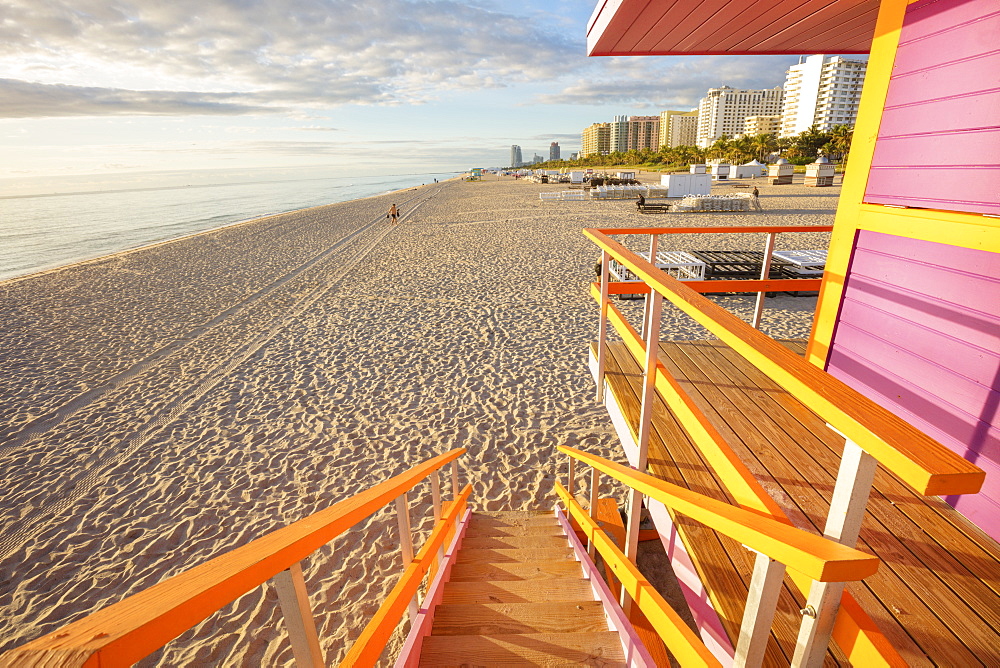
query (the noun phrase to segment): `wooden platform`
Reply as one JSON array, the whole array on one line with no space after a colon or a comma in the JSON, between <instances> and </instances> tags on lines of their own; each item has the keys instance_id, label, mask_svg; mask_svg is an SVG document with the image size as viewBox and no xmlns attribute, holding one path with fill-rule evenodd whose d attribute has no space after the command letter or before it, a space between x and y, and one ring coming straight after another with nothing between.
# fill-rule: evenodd
<instances>
[{"instance_id":1,"label":"wooden platform","mask_svg":"<svg viewBox=\"0 0 1000 668\"><path fill-rule=\"evenodd\" d=\"M1000 666L1000 546L937 497L920 497L880 466L857 548L876 554L883 562L877 574L848 589L910 666ZM722 343L716 341L662 342L658 356L796 525L820 532L825 523L843 442L823 421ZM735 645L750 578L753 555L740 545L680 516L674 519L730 638ZM658 398L649 453L649 473L710 496L732 501L662 402ZM640 369L623 344L610 342L606 378L625 419L635 428L639 420ZM804 600L787 578L780 603L764 665L787 665L792 655ZM847 665L845 655L835 646L828 654L826 665ZM805 341L783 342L801 355L805 351Z\"/></svg>"}]
</instances>

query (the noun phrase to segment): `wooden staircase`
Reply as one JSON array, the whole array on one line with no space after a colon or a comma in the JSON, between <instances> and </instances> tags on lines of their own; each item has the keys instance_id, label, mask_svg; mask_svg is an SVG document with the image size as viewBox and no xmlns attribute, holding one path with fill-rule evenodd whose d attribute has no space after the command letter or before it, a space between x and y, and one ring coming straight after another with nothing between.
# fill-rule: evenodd
<instances>
[{"instance_id":1,"label":"wooden staircase","mask_svg":"<svg viewBox=\"0 0 1000 668\"><path fill-rule=\"evenodd\" d=\"M625 665L619 635L608 627L602 604L596 600L559 524L552 513L526 511L473 514L440 603L435 610L431 635L423 639L420 666L482 666L489 665L522 666L580 665L605 666Z\"/></svg>"}]
</instances>

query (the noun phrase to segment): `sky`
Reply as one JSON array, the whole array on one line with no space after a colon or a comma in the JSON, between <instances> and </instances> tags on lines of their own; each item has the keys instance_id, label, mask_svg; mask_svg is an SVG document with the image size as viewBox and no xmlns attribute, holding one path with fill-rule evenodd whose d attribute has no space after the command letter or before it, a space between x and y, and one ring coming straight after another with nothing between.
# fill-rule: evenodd
<instances>
[{"instance_id":1,"label":"sky","mask_svg":"<svg viewBox=\"0 0 1000 668\"><path fill-rule=\"evenodd\" d=\"M578 150L582 128L618 115L656 114L665 109L692 109L710 87L767 88L781 85L794 56L593 57L586 57L586 26L597 0L496 1L451 0L0 0L0 178L136 173L153 171L349 167L367 173L458 171L477 166L508 166L511 144L520 144L525 160L537 153L547 157L550 141L559 142L564 157Z\"/></svg>"}]
</instances>

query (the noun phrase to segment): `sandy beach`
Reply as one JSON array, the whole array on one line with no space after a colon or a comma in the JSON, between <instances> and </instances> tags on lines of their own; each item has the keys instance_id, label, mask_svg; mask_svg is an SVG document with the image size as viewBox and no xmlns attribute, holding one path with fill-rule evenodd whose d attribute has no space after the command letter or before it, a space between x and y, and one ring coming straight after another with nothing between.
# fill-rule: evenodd
<instances>
[{"instance_id":1,"label":"sandy beach","mask_svg":"<svg viewBox=\"0 0 1000 668\"><path fill-rule=\"evenodd\" d=\"M467 447L461 478L473 483L473 508L503 510L552 507L554 477L566 469L554 446L569 445L624 462L606 410L595 402L586 351L597 332L597 307L587 293L598 251L579 231L586 227L832 224L840 187L771 186L758 179L764 212L640 215L631 201L541 202L537 193L567 188L489 177L483 182L454 181L275 216L0 284L0 651L16 646L351 495L452 447ZM388 510L374 516L303 563L327 661L333 663L373 614L401 568L394 517ZM142 665L290 666L291 655L272 586L251 592L144 661ZM784 295L768 299L762 329L776 337L806 337L816 298ZM660 248L763 248L763 234L711 238L666 234ZM663 339L702 338L706 334L678 312L665 308ZM827 248L827 233L779 236L779 249ZM430 527L430 490L419 490L412 515L422 532ZM723 296L715 301L749 319L753 297ZM383 215L394 201L403 215L394 226ZM714 192L741 192L722 184Z\"/></svg>"}]
</instances>

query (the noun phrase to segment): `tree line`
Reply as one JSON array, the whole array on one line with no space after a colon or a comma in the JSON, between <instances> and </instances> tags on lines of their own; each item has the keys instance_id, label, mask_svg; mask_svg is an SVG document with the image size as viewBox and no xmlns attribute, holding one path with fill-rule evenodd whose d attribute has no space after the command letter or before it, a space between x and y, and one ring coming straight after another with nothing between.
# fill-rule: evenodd
<instances>
[{"instance_id":1,"label":"tree line","mask_svg":"<svg viewBox=\"0 0 1000 668\"><path fill-rule=\"evenodd\" d=\"M720 158L732 164L743 164L754 159L765 163L772 156L784 157L794 164L807 164L813 162L818 155L824 155L832 160L847 162L854 128L843 125L839 125L827 131L820 131L815 125L799 135L780 138L773 134L745 135L734 139L724 135L707 148L693 146L661 147L657 152L651 149L618 151L603 155L591 155L573 160L546 161L533 166L540 168L573 167L597 167L617 165L682 166Z\"/></svg>"}]
</instances>

